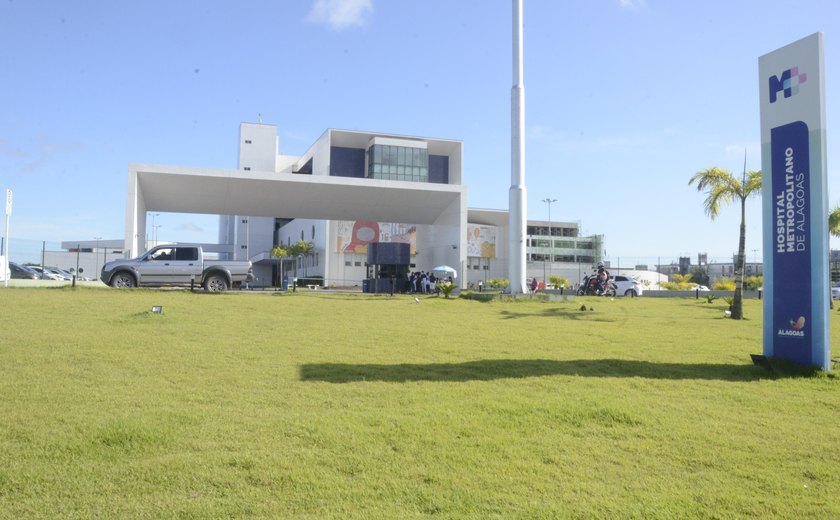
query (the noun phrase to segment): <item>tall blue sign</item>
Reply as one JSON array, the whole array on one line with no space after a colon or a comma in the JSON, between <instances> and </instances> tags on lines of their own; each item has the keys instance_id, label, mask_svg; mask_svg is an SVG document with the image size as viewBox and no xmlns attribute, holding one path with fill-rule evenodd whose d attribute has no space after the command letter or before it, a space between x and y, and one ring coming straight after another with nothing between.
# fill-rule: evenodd
<instances>
[{"instance_id":1,"label":"tall blue sign","mask_svg":"<svg viewBox=\"0 0 840 520\"><path fill-rule=\"evenodd\" d=\"M813 365L830 370L829 324L828 207L825 150L825 127L822 34L818 33L759 58L761 102L764 282L765 291L763 338L763 348L765 356L785 359L804 365Z\"/></svg>"}]
</instances>

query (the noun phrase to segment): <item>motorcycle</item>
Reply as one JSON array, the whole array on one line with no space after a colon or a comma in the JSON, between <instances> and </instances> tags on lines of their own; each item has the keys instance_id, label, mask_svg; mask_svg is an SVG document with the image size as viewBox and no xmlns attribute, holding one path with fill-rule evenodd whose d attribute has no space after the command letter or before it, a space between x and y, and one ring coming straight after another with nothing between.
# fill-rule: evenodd
<instances>
[{"instance_id":1,"label":"motorcycle","mask_svg":"<svg viewBox=\"0 0 840 520\"><path fill-rule=\"evenodd\" d=\"M578 289L577 294L580 296L615 296L617 292L617 286L611 279L602 290L598 281L597 273L592 273L585 276Z\"/></svg>"}]
</instances>

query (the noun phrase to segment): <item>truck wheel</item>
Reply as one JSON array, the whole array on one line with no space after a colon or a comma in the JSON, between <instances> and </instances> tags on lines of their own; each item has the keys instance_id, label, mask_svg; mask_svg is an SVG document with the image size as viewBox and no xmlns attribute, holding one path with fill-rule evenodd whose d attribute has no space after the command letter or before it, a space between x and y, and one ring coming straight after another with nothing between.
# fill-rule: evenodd
<instances>
[{"instance_id":1,"label":"truck wheel","mask_svg":"<svg viewBox=\"0 0 840 520\"><path fill-rule=\"evenodd\" d=\"M125 272L121 272L116 274L112 277L110 285L114 288L132 288L136 285L133 276Z\"/></svg>"},{"instance_id":2,"label":"truck wheel","mask_svg":"<svg viewBox=\"0 0 840 520\"><path fill-rule=\"evenodd\" d=\"M209 292L222 292L227 290L228 286L226 278L220 275L212 275L208 276L205 280L204 285L204 289Z\"/></svg>"}]
</instances>

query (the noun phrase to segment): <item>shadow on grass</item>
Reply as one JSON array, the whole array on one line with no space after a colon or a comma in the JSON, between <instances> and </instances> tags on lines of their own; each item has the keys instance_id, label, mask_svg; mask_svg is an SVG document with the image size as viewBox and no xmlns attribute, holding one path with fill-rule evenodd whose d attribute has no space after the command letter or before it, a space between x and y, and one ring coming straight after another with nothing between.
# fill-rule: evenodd
<instances>
[{"instance_id":1,"label":"shadow on grass","mask_svg":"<svg viewBox=\"0 0 840 520\"><path fill-rule=\"evenodd\" d=\"M598 314L594 309L593 311L587 310L583 311L578 308L573 309L556 307L548 307L538 311L526 312L520 312L505 310L500 311L501 319L515 319L531 317L550 317L563 318L575 320L599 321L610 322L615 321L615 317L610 318L602 314Z\"/></svg>"},{"instance_id":2,"label":"shadow on grass","mask_svg":"<svg viewBox=\"0 0 840 520\"><path fill-rule=\"evenodd\" d=\"M703 364L658 363L645 361L613 359L576 360L514 359L472 361L459 363L401 364L354 364L332 363L305 364L300 367L300 380L305 381L318 381L336 383L358 382L362 381L399 382L427 381L446 382L486 381L508 378L523 378L562 375L588 377L614 377L623 378L638 377L656 379L688 380L692 379L748 382L774 377L769 371L751 364Z\"/></svg>"}]
</instances>

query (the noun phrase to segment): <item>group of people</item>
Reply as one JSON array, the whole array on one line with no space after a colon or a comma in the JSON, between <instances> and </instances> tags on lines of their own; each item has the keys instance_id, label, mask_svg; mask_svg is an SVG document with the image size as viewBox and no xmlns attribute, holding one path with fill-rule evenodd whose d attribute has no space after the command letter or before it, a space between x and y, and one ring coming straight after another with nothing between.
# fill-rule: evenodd
<instances>
[{"instance_id":1,"label":"group of people","mask_svg":"<svg viewBox=\"0 0 840 520\"><path fill-rule=\"evenodd\" d=\"M436 284L442 280L434 275L436 274L430 272L417 271L419 272L408 272L407 279L408 284L407 291L412 294L428 294L437 291ZM442 281L445 283L452 283L451 276Z\"/></svg>"},{"instance_id":2,"label":"group of people","mask_svg":"<svg viewBox=\"0 0 840 520\"><path fill-rule=\"evenodd\" d=\"M413 294L420 294L418 293L426 294L434 291L437 280L433 272L428 273L421 271L413 272L408 273L408 291Z\"/></svg>"}]
</instances>

